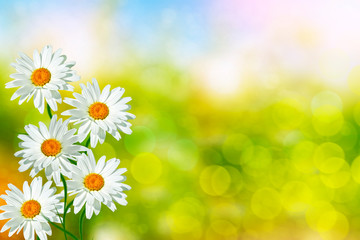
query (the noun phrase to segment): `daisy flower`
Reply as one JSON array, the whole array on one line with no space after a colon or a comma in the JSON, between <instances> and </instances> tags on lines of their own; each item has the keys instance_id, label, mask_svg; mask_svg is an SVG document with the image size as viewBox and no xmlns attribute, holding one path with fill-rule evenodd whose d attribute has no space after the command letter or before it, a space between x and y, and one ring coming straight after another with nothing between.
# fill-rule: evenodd
<instances>
[{"instance_id":1,"label":"daisy flower","mask_svg":"<svg viewBox=\"0 0 360 240\"><path fill-rule=\"evenodd\" d=\"M18 233L23 229L24 238L27 240L34 240L35 234L42 240L46 240L48 235L52 235L52 232L47 219L53 222L60 222L60 218L56 215L62 211L63 205L60 201L63 197L61 194L54 194L57 190L54 188L50 188L52 182L48 182L43 186L41 177L37 177L31 182L30 187L27 181L24 182L23 187L23 193L18 188L11 184L8 185L10 190L6 190L6 195L1 195L0 197L6 201L6 205L1 206L0 209L5 212L0 213L0 220L11 219L2 227L1 232L3 232L9 229L9 238L16 232Z\"/></svg>"},{"instance_id":2,"label":"daisy flower","mask_svg":"<svg viewBox=\"0 0 360 240\"><path fill-rule=\"evenodd\" d=\"M74 200L74 213L77 214L85 204L86 212L86 216L89 220L95 212L97 216L101 209L101 203L103 203L113 211L115 211L116 207L113 201L114 201L122 205L127 205L126 196L123 192L125 190L131 190L130 186L122 183L127 178L121 174L126 173L126 168L116 169L121 161L115 158L105 161L106 157L102 155L97 164L91 150L89 150L88 155L82 154L77 160L77 166L73 165L73 173L72 180L67 180L69 195L77 194Z\"/></svg>"},{"instance_id":3,"label":"daisy flower","mask_svg":"<svg viewBox=\"0 0 360 240\"><path fill-rule=\"evenodd\" d=\"M82 141L90 134L91 148L95 148L98 142L103 143L107 132L111 134L115 139L119 140L121 137L118 131L119 130L127 134L131 134L131 124L127 121L130 119L134 119L135 115L125 112L131 108L127 103L132 99L129 97L121 98L125 90L122 88L118 87L110 91L110 85L105 86L105 87L101 93L97 80L93 78L92 85L88 82L87 86L80 84L82 90L82 94L74 93L75 99L65 98L64 102L76 108L68 110L62 113L62 115L70 115L70 122L75 122L75 124L82 123L78 131L79 135L82 135Z\"/></svg>"},{"instance_id":4,"label":"daisy flower","mask_svg":"<svg viewBox=\"0 0 360 240\"><path fill-rule=\"evenodd\" d=\"M71 69L75 64L75 62L66 62L66 56L61 54L61 48L54 53L53 54L51 46L45 46L40 54L36 49L33 54L33 60L28 56L23 53L20 53L20 58L16 59L17 63L10 64L17 70L17 73L11 74L10 77L14 79L13 81L6 83L6 88L21 87L12 95L11 100L17 99L20 95L19 105L23 103L25 100L29 101L34 96L34 106L39 109L40 113L44 113L45 103L45 99L53 111L57 111L57 102L61 104L61 97L58 90L73 90L73 87L67 83L79 80L81 78Z\"/></svg>"},{"instance_id":5,"label":"daisy flower","mask_svg":"<svg viewBox=\"0 0 360 240\"><path fill-rule=\"evenodd\" d=\"M69 119L63 122L60 118L57 122L57 115L53 115L48 129L43 122L39 122L39 128L31 124L25 126L25 130L27 134L21 134L17 136L23 141L18 144L23 149L15 153L15 157L21 157L19 171L22 172L32 168L30 174L33 178L37 173L43 169L45 169L45 174L49 181L52 177L57 185L61 185L60 173L68 177L71 177L72 164L69 162L69 158L75 160L74 156L81 156L80 151L87 151L86 147L73 144L79 141L78 135L75 135L76 129L68 129L68 125Z\"/></svg>"}]
</instances>

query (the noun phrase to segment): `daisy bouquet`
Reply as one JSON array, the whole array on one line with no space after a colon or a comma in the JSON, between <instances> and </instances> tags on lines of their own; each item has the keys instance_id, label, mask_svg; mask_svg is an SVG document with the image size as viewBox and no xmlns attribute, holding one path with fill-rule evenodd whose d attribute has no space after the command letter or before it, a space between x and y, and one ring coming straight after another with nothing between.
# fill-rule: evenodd
<instances>
[{"instance_id":1,"label":"daisy bouquet","mask_svg":"<svg viewBox=\"0 0 360 240\"><path fill-rule=\"evenodd\" d=\"M19 158L19 172L30 171L30 175L33 179L31 183L24 182L22 191L10 183L5 194L0 196L7 204L0 207L0 220L9 219L2 228L1 233L9 229L9 237L23 230L25 240L39 239L44 240L52 234L51 225L63 231L65 239L83 239L82 225L85 218L90 219L94 213L98 215L103 204L115 212L116 204L127 205L125 190L130 190L130 186L123 183L126 178L123 174L127 169L119 168L120 160L115 158L107 160L105 155L96 160L91 149L104 142L108 133L118 140L121 138L120 132L131 134L131 124L127 121L136 117L127 111L131 109L128 103L131 97L122 97L125 90L119 87L112 89L110 85L105 86L102 92L96 79L86 85L80 83L81 93L73 93L74 98L65 98L63 102L73 107L60 115L69 117L66 121L53 113L62 100L59 90L73 91L72 83L81 79L72 68L76 63L67 61L67 57L61 53L61 49L54 52L51 46L45 46L40 53L36 49L33 54L33 59L22 53L15 63L11 64L18 72L10 75L14 80L5 84L7 88L18 88L12 96L11 100L19 98L19 104L34 98L34 106L43 114L46 107L50 120L49 126L40 121L37 125L30 124L25 126L25 134L18 134L20 150L14 154ZM75 234L70 232L66 228L66 214L72 209L79 217L79 232ZM44 170L46 180L36 176ZM72 128L69 123L73 123L79 128ZM71 195L74 200L68 201Z\"/></svg>"}]
</instances>

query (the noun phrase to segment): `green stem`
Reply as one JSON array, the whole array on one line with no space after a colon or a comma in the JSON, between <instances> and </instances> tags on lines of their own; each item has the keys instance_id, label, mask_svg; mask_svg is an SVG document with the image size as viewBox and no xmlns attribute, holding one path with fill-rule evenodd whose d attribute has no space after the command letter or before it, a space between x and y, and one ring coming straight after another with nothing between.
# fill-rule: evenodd
<instances>
[{"instance_id":1,"label":"green stem","mask_svg":"<svg viewBox=\"0 0 360 240\"><path fill-rule=\"evenodd\" d=\"M52 118L52 114L51 109L48 103L47 106L47 111L50 118L51 119Z\"/></svg>"},{"instance_id":2,"label":"green stem","mask_svg":"<svg viewBox=\"0 0 360 240\"><path fill-rule=\"evenodd\" d=\"M81 213L79 221L79 228L80 236L80 240L83 240L83 224L85 216L85 212L86 208L84 205L84 208Z\"/></svg>"},{"instance_id":3,"label":"green stem","mask_svg":"<svg viewBox=\"0 0 360 240\"><path fill-rule=\"evenodd\" d=\"M65 239L67 240L66 227L65 223L66 219L67 207L67 188L66 181L63 175L61 173L60 177L64 187L64 207L63 218L63 222L62 222L64 230L65 230L64 233Z\"/></svg>"},{"instance_id":4,"label":"green stem","mask_svg":"<svg viewBox=\"0 0 360 240\"><path fill-rule=\"evenodd\" d=\"M70 232L69 232L61 227L52 222L51 222L47 219L50 224L62 231L73 238L73 239L78 240L79 240L77 237Z\"/></svg>"},{"instance_id":5,"label":"green stem","mask_svg":"<svg viewBox=\"0 0 360 240\"><path fill-rule=\"evenodd\" d=\"M39 240L40 240L39 236L36 236L36 239Z\"/></svg>"}]
</instances>

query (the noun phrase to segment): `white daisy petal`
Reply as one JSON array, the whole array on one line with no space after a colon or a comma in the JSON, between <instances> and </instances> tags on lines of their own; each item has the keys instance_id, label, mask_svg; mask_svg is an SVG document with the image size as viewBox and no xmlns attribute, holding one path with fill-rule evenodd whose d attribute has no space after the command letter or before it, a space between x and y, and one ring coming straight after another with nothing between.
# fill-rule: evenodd
<instances>
[{"instance_id":1,"label":"white daisy petal","mask_svg":"<svg viewBox=\"0 0 360 240\"><path fill-rule=\"evenodd\" d=\"M49 67L47 66L49 66L52 55L52 48L51 46L47 46L43 48L42 55L42 67L47 68Z\"/></svg>"},{"instance_id":2,"label":"white daisy petal","mask_svg":"<svg viewBox=\"0 0 360 240\"><path fill-rule=\"evenodd\" d=\"M31 225L31 222L27 222L29 221L25 222L24 231L24 235L25 239L30 240L34 240L34 231Z\"/></svg>"},{"instance_id":3,"label":"white daisy petal","mask_svg":"<svg viewBox=\"0 0 360 240\"><path fill-rule=\"evenodd\" d=\"M93 89L95 93L96 99L99 99L101 93L100 88L96 79L94 77L92 80L93 85Z\"/></svg>"},{"instance_id":4,"label":"white daisy petal","mask_svg":"<svg viewBox=\"0 0 360 240\"><path fill-rule=\"evenodd\" d=\"M31 197L31 193L30 188L27 181L25 181L23 185L23 187L24 195L26 199L30 199Z\"/></svg>"},{"instance_id":5,"label":"white daisy petal","mask_svg":"<svg viewBox=\"0 0 360 240\"><path fill-rule=\"evenodd\" d=\"M88 204L86 204L86 218L89 219L91 218L93 213L93 209L92 205Z\"/></svg>"},{"instance_id":6,"label":"white daisy petal","mask_svg":"<svg viewBox=\"0 0 360 240\"><path fill-rule=\"evenodd\" d=\"M19 54L22 60L24 60L27 64L31 66L32 70L33 68L34 70L35 66L33 62L30 57L29 57L25 54L21 52Z\"/></svg>"},{"instance_id":7,"label":"white daisy petal","mask_svg":"<svg viewBox=\"0 0 360 240\"><path fill-rule=\"evenodd\" d=\"M78 132L84 140L90 132L90 139L91 147L94 148L98 143L102 144L105 140L107 132L112 135L118 140L121 138L118 131L121 131L127 134L131 134L130 125L127 121L134 118L135 116L126 112L130 107L127 103L132 99L129 97L121 98L125 90L122 88L118 87L110 91L110 85L105 86L102 92L100 90L99 85L96 79L92 79L92 83L86 85L80 84L82 90L82 94L73 93L74 99L65 98L64 102L74 107L74 109L67 110L62 113L62 115L70 115L71 121L81 125Z\"/></svg>"},{"instance_id":8,"label":"white daisy petal","mask_svg":"<svg viewBox=\"0 0 360 240\"><path fill-rule=\"evenodd\" d=\"M63 122L63 120L57 118L57 115L53 115L48 128L44 123L39 122L39 127L30 124L25 126L25 130L28 135L20 134L18 137L23 141L18 144L23 149L15 153L15 156L23 158L19 162L20 166L18 170L22 172L32 168L30 175L34 176L41 170L45 169L45 174L48 179L55 177L56 184L61 184L60 178L60 174L70 177L71 175L71 167L67 158L73 158L72 156L80 155L82 152L88 150L83 146L75 145L79 140L78 135L75 135L75 129L69 129L68 125L69 120Z\"/></svg>"},{"instance_id":9,"label":"white daisy petal","mask_svg":"<svg viewBox=\"0 0 360 240\"><path fill-rule=\"evenodd\" d=\"M125 201L126 194L122 191L129 189L121 187L126 184L121 183L127 178L121 175L126 169L123 168L117 169L120 160L116 159L111 159L107 162L105 161L106 157L102 156L97 163L91 150L87 150L87 155L83 154L76 157L77 161L77 166L73 165L73 170L72 179L67 181L68 189L70 195L77 194L74 201L74 212L77 213L85 204L86 217L89 219L95 212L95 215L99 214L101 207L101 203L107 205L113 212L116 208L114 201L126 206ZM106 174L101 173L106 171Z\"/></svg>"},{"instance_id":10,"label":"white daisy petal","mask_svg":"<svg viewBox=\"0 0 360 240\"><path fill-rule=\"evenodd\" d=\"M47 239L47 235L51 235L51 230L49 225L44 218L50 218L57 215L56 206L60 204L60 199L54 197L54 191L45 199L34 199L33 196L40 196L41 192L49 190L49 185L48 183L43 186L41 177L37 177L31 182L30 187L27 182L25 182L23 188L24 193L9 183L11 191L7 191L7 195L4 196L5 199L13 195L22 195L25 197L20 200L20 204L15 205L9 202L1 208L4 212L0 214L1 219L9 219L0 231L3 232L10 229L9 236L11 236L15 233L19 234L19 233L23 228L23 234L25 239L33 240L36 234L42 239Z\"/></svg>"},{"instance_id":11,"label":"white daisy petal","mask_svg":"<svg viewBox=\"0 0 360 240\"><path fill-rule=\"evenodd\" d=\"M17 98L22 95L28 95L35 89L34 86L30 85L25 85L21 87L17 90L15 92L12 96L10 100L12 101L13 100Z\"/></svg>"},{"instance_id":12,"label":"white daisy petal","mask_svg":"<svg viewBox=\"0 0 360 240\"><path fill-rule=\"evenodd\" d=\"M57 110L56 102L61 102L61 98L57 90L71 90L74 88L69 83L80 79L71 68L74 66L74 62L65 63L66 59L66 56L60 54L61 51L56 51L53 55L51 46L45 46L40 53L35 49L33 55L33 60L22 52L16 63L10 64L16 69L17 73L11 74L10 77L16 79L6 84L6 88L20 87L13 95L11 98L12 101L20 96L19 104L22 104L25 100L29 101L34 94L34 104L41 114L44 112L45 105L45 101L50 104L51 108L55 111ZM51 91L51 94L47 94L47 91ZM53 92L57 92L56 97Z\"/></svg>"},{"instance_id":13,"label":"white daisy petal","mask_svg":"<svg viewBox=\"0 0 360 240\"><path fill-rule=\"evenodd\" d=\"M111 87L110 85L106 85L103 90L100 97L99 101L102 102L106 102L107 99L110 93L110 87Z\"/></svg>"}]
</instances>

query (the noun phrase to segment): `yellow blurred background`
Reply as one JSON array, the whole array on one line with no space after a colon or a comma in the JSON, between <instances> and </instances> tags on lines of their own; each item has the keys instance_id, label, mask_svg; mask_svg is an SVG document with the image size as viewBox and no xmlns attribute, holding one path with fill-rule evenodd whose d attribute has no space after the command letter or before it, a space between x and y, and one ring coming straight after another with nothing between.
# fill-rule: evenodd
<instances>
[{"instance_id":1,"label":"yellow blurred background","mask_svg":"<svg viewBox=\"0 0 360 240\"><path fill-rule=\"evenodd\" d=\"M31 56L33 50L49 44L62 49L69 59L77 62L74 68L82 78L80 82L86 82L95 77L102 87L109 83L114 87L120 86L126 89L124 96L131 96L132 111L137 117L133 122L133 135L125 136L118 142L108 135L105 143L96 147L94 155L120 158L122 167L128 168L126 183L133 187L128 193L128 207L119 206L114 213L103 206L100 214L85 222L86 239L103 240L174 239L201 240L246 240L269 239L279 240L358 239L360 232L360 157L359 153L360 107L360 34L358 30L360 3L354 0L342 1L231 0L167 1L163 0L49 1L34 1L14 0L0 3L0 79L3 84L0 93L0 194L4 193L9 182L21 188L23 180L30 180L29 172L21 173L17 171L19 160L12 155L19 150L17 134L22 132L25 124L49 121L48 116L34 109L32 101L20 105L9 100L15 89L5 89L5 83L11 80L8 76L15 71L10 66L22 51ZM70 213L67 222L70 230L77 235L78 217ZM52 239L63 239L63 235L54 229ZM58 114L69 108L64 104L60 104ZM0 239L8 239L6 231L0 235ZM75 91L80 92L79 82L75 82ZM71 97L71 93L63 91L61 95ZM20 235L10 239L22 239Z\"/></svg>"}]
</instances>

